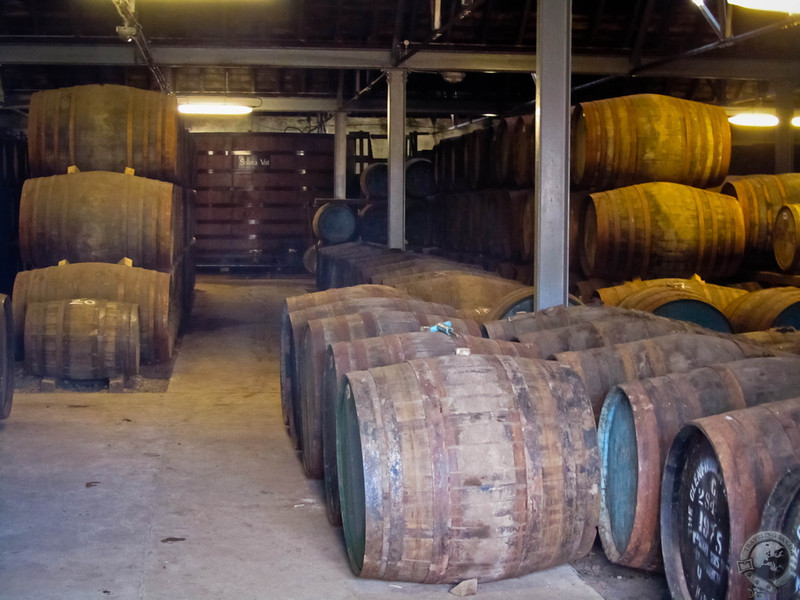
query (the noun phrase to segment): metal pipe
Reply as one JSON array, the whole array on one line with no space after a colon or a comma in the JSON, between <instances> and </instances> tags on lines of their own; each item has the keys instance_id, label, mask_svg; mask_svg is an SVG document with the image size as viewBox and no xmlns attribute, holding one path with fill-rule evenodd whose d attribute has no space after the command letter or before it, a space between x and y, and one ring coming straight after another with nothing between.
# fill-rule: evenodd
<instances>
[{"instance_id":1,"label":"metal pipe","mask_svg":"<svg viewBox=\"0 0 800 600\"><path fill-rule=\"evenodd\" d=\"M468 16L475 10L485 3L487 0L475 0L465 7L453 18L445 25L435 30L427 41L421 43L396 60L393 65L395 67L406 61L420 51L429 46L444 34L448 34L454 25Z\"/></svg>"},{"instance_id":2,"label":"metal pipe","mask_svg":"<svg viewBox=\"0 0 800 600\"><path fill-rule=\"evenodd\" d=\"M626 74L607 76L572 88L572 94L624 77L635 76L649 69L655 68L663 65L699 55L716 49L730 47L742 41L753 38L778 29L794 27L800 24L800 18L793 16L769 25L718 41L675 55L652 61L630 69Z\"/></svg>"}]
</instances>

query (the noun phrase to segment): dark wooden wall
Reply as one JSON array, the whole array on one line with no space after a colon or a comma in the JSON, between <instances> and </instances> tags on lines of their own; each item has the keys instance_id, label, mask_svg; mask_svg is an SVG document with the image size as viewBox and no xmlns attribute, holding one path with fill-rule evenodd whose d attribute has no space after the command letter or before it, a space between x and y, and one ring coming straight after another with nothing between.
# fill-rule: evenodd
<instances>
[{"instance_id":1,"label":"dark wooden wall","mask_svg":"<svg viewBox=\"0 0 800 600\"><path fill-rule=\"evenodd\" d=\"M301 269L303 252L313 243L311 227L314 198L330 198L333 194L333 135L319 134L258 133L194 133L196 149L196 262L198 266L255 266L294 269Z\"/></svg>"}]
</instances>

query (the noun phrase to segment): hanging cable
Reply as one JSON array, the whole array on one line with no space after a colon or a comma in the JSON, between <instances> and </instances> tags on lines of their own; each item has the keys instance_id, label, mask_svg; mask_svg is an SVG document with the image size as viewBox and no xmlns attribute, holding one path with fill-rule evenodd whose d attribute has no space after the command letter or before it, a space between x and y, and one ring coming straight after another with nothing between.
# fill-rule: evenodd
<instances>
[{"instance_id":1,"label":"hanging cable","mask_svg":"<svg viewBox=\"0 0 800 600\"><path fill-rule=\"evenodd\" d=\"M134 42L162 92L171 94L172 92L169 82L158 65L154 61L149 44L143 32L143 28L136 17L133 0L111 0L123 21L123 26L117 28L117 32L121 39L128 42Z\"/></svg>"}]
</instances>

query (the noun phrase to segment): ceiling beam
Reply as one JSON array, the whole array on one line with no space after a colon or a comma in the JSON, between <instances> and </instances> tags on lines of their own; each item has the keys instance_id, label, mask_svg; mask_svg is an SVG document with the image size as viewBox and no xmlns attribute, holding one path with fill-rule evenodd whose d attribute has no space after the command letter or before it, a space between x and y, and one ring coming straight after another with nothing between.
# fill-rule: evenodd
<instances>
[{"instance_id":1,"label":"ceiling beam","mask_svg":"<svg viewBox=\"0 0 800 600\"><path fill-rule=\"evenodd\" d=\"M152 46L154 61L161 66L251 66L296 68L367 69L379 70L391 67L391 54L389 50L327 48L323 47L282 48L239 48ZM691 57L647 68L648 62L661 61L661 57L643 56L640 76L724 79L797 79L796 61L789 59L729 58ZM133 46L119 44L76 45L68 44L0 44L0 64L145 66ZM406 61L405 66L411 70L434 71L444 70L513 72L526 73L535 71L536 57L534 53L506 52L445 51L429 49L418 52ZM573 53L572 70L573 74L627 75L630 70L629 57L597 54L585 55Z\"/></svg>"}]
</instances>

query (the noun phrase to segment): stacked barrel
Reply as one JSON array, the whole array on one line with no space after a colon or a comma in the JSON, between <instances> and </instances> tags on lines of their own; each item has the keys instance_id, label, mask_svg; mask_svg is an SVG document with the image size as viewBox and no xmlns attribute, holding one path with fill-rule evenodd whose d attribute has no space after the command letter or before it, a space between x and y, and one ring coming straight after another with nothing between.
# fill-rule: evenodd
<instances>
[{"instance_id":1,"label":"stacked barrel","mask_svg":"<svg viewBox=\"0 0 800 600\"><path fill-rule=\"evenodd\" d=\"M444 138L434 147L434 171L437 194L433 201L444 209L440 235L444 247L452 257L462 261L478 263L527 284L532 281L533 242L535 198L533 187L534 135L534 119L532 114L501 119L460 135Z\"/></svg>"},{"instance_id":2,"label":"stacked barrel","mask_svg":"<svg viewBox=\"0 0 800 600\"><path fill-rule=\"evenodd\" d=\"M772 487L800 453L800 400L795 398L800 380L800 356L773 356L770 349L746 339L721 335L683 321L610 306L558 307L483 323L479 331L450 305L420 299L415 288L367 283L286 299L281 324L281 387L284 418L309 478L322 478L330 523L342 526L352 570L361 577L435 583L477 578L481 581L513 577L578 558L591 549L597 527L611 561L649 570L665 568L676 597L688 579L691 598L698 589L710 589L714 598L746 598L746 581L733 572L743 543L758 530L761 511ZM785 531L792 535L798 498L796 473L789 508L779 514ZM737 476L740 467L756 485L753 496ZM719 537L706 523L727 524L729 537ZM724 569L728 592L710 577ZM666 463L664 497L659 492ZM353 247L364 255L369 247Z\"/></svg>"},{"instance_id":3,"label":"stacked barrel","mask_svg":"<svg viewBox=\"0 0 800 600\"><path fill-rule=\"evenodd\" d=\"M29 116L28 149L32 177L24 183L20 207L20 253L25 269L15 278L13 308L18 354L24 356L27 370L36 375L67 379L115 378L138 373L140 364L170 361L182 316L190 310L194 276L191 173L188 135L179 125L176 98L164 94L116 85L89 85L38 92L32 96Z\"/></svg>"}]
</instances>

